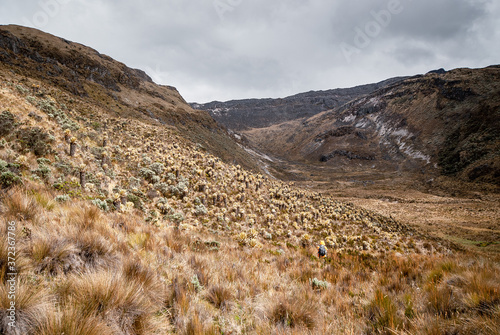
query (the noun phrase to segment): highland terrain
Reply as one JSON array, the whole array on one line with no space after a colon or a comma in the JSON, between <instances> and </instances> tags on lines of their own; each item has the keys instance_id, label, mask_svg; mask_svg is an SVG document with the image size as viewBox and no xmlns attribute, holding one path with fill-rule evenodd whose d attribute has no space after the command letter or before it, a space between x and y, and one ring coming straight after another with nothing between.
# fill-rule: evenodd
<instances>
[{"instance_id":1,"label":"highland terrain","mask_svg":"<svg viewBox=\"0 0 500 335\"><path fill-rule=\"evenodd\" d=\"M380 94L384 87L367 92L368 97L346 103L303 120L289 119L295 128L321 121L321 132L299 132L301 138L287 151L291 156L282 158L268 143L259 142L255 133L270 134L276 125L244 130L239 137L216 122L206 111L192 109L173 87L156 85L144 72L132 69L88 47L24 27L0 25L0 202L2 239L0 243L0 334L403 334L496 334L500 328L500 274L497 237L468 245L436 234L447 229L442 221L424 229L428 214L418 212L423 203L409 201L416 193L433 200L424 204L445 210L470 202L475 210L449 213L445 217L460 228L459 216L485 219L490 226L476 229L498 235L499 225L495 177L498 143L488 126L495 126L495 117L475 132L486 138L472 142L488 153L474 156L456 171L428 171L436 180L431 186L412 177L414 162L406 156L390 159L387 168L377 160L400 144L389 136L387 146L373 150L373 174L362 168L350 168L363 147L348 155L321 160L337 150L339 128L352 138L360 130L368 140L382 134L366 119L373 113L355 114L353 105L374 103L369 94ZM327 258L319 260L315 252L318 240L324 240L330 251ZM428 149L422 136L406 140L415 144L415 150ZM492 165L470 181L470 171L486 163ZM15 327L10 326L9 308L14 300L16 309ZM15 265L9 257L10 235L14 235ZM474 131L469 130L458 136L467 146ZM12 273L16 273L15 300L10 299ZM496 100L492 96L484 99L495 113ZM482 92L474 89L475 97L488 94L488 84ZM349 130L364 120L367 128ZM493 72L491 90L499 85ZM385 106L397 106L388 96ZM285 138L288 128L274 137ZM398 205L383 207L372 201ZM404 190L397 181L414 187ZM408 94L415 90L409 78ZM462 233L459 229L452 237L459 239ZM428 160L439 159L439 152Z\"/></svg>"}]
</instances>

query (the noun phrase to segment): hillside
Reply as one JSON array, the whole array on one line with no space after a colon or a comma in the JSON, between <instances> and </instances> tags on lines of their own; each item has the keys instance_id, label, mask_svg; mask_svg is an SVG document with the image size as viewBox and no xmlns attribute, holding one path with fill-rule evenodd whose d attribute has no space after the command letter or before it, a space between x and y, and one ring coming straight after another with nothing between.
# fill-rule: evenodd
<instances>
[{"instance_id":1,"label":"hillside","mask_svg":"<svg viewBox=\"0 0 500 335\"><path fill-rule=\"evenodd\" d=\"M28 77L33 80L26 88L32 90L32 85L47 84L60 90L66 98L65 103L69 111L75 110L79 117L90 117L93 109L83 110L75 103L77 98L99 108L105 108L110 118L123 118L140 120L151 124L171 126L196 143L203 145L206 149L229 162L236 162L248 168L258 171L257 165L249 158L248 154L232 141L225 130L220 127L208 113L192 109L174 87L155 84L144 71L129 68L125 65L89 47L41 32L37 30L14 25L0 26L0 70L22 83L26 83ZM95 120L93 127L104 127L105 120Z\"/></svg>"},{"instance_id":2,"label":"hillside","mask_svg":"<svg viewBox=\"0 0 500 335\"><path fill-rule=\"evenodd\" d=\"M223 102L216 101L201 104L195 103L191 103L192 108L208 111L217 122L234 131L238 131L245 130L249 128L263 128L274 124L297 119L311 117L321 112L338 107L352 100L368 94L387 85L403 80L406 77L401 77L389 79L375 84L363 85L351 88L324 90L326 91L312 91L278 99L251 99L235 100Z\"/></svg>"},{"instance_id":3,"label":"hillside","mask_svg":"<svg viewBox=\"0 0 500 335\"><path fill-rule=\"evenodd\" d=\"M486 183L500 187L500 65L481 69L459 69L441 73L431 73L397 82L340 106L308 118L275 124L268 127L241 131L241 135L250 143L265 153L290 161L304 162L328 167L328 171L347 171L407 172L427 175L427 180L442 175L457 177L460 181Z\"/></svg>"},{"instance_id":4,"label":"hillside","mask_svg":"<svg viewBox=\"0 0 500 335\"><path fill-rule=\"evenodd\" d=\"M75 63L73 68L53 59L64 52L51 43L69 44L58 38L25 28L9 27L0 31L0 149L0 334L30 335L75 334L97 335L118 334L427 334L496 334L500 328L500 269L497 255L485 248L480 253L429 235L397 219L334 198L224 161L215 154L236 155L231 150L239 147L217 126L208 129L209 114L188 108L173 88L154 85L146 77L139 81L140 73L112 61L95 73ZM323 239L329 249L328 258L318 259L315 246ZM81 49L85 65L91 58L89 49L72 42L67 49ZM202 144L194 135L202 128L206 129ZM58 75L51 75L55 65L63 71ZM252 160L241 148L241 158ZM45 54L53 48L53 57Z\"/></svg>"}]
</instances>

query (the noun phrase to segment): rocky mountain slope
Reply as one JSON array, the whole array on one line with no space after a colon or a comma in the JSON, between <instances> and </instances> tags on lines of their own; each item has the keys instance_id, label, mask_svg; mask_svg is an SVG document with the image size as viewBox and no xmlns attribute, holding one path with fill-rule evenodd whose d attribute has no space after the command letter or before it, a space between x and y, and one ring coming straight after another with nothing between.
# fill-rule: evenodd
<instances>
[{"instance_id":1,"label":"rocky mountain slope","mask_svg":"<svg viewBox=\"0 0 500 335\"><path fill-rule=\"evenodd\" d=\"M208 113L192 109L174 87L156 84L141 70L133 69L89 47L33 29L12 25L0 26L0 70L4 73L12 73L22 84L28 77L40 82L52 85L71 97L66 104L69 110L75 109L81 118L94 113L90 110L79 110L79 106L73 102L76 98L106 109L110 117L132 118L154 124L175 127L187 137L227 161L235 161L246 167L257 170L257 166L245 151L241 149L213 119ZM37 82L33 88L30 83L28 89L35 95ZM105 120L95 121L105 127Z\"/></svg>"},{"instance_id":2,"label":"rocky mountain slope","mask_svg":"<svg viewBox=\"0 0 500 335\"><path fill-rule=\"evenodd\" d=\"M364 97L355 99L339 107L318 114L312 117L282 123L263 128L256 128L240 132L249 142L264 152L289 160L319 164L339 170L362 171L405 171L433 176L441 174L457 177L465 181L483 182L500 185L500 66L491 66L483 69L458 69L443 73L431 73L397 82L375 91Z\"/></svg>"},{"instance_id":3,"label":"rocky mountain slope","mask_svg":"<svg viewBox=\"0 0 500 335\"><path fill-rule=\"evenodd\" d=\"M244 130L250 128L263 128L274 124L301 118L311 117L323 111L332 109L340 106L347 102L365 95L385 86L400 81L406 77L398 77L389 79L378 83L359 86L351 88L335 89L320 91L312 91L278 99L251 99L235 100L223 102L215 101L201 104L195 103L190 104L194 108L208 111L214 118L219 123L234 131Z\"/></svg>"},{"instance_id":4,"label":"rocky mountain slope","mask_svg":"<svg viewBox=\"0 0 500 335\"><path fill-rule=\"evenodd\" d=\"M85 334L90 335L217 334L393 334L494 334L500 327L500 270L497 259L466 252L447 241L430 237L400 221L318 193L225 162L191 139L195 132L207 127L208 114L190 110L172 88L155 86L134 70L128 70L114 61L101 68L99 59L95 65L104 78L79 65L91 62L90 50L81 46L83 62L68 68L65 56L58 61L44 54L62 40L27 28L2 29L0 75L0 265L0 334L13 335ZM319 260L315 248L319 240L324 240L329 249L328 257ZM222 154L235 148L220 140ZM215 127L208 129L222 139L228 138ZM55 48L55 57L65 52ZM203 133L211 142L218 139ZM81 47L73 42L67 49ZM52 75L57 66L63 72Z\"/></svg>"}]
</instances>

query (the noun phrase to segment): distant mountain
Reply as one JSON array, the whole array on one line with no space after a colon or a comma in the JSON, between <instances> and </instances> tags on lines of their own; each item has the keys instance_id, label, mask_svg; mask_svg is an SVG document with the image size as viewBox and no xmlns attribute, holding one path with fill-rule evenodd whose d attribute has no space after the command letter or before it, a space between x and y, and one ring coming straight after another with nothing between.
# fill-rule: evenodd
<instances>
[{"instance_id":1,"label":"distant mountain","mask_svg":"<svg viewBox=\"0 0 500 335\"><path fill-rule=\"evenodd\" d=\"M249 143L263 152L288 160L306 162L352 171L407 171L422 174L440 174L458 177L465 181L480 181L500 185L500 66L492 66L482 69L458 69L446 72L437 71L394 82L359 98L314 116L239 132ZM258 109L257 114L263 113Z\"/></svg>"},{"instance_id":2,"label":"distant mountain","mask_svg":"<svg viewBox=\"0 0 500 335\"><path fill-rule=\"evenodd\" d=\"M192 108L208 111L216 121L230 129L236 131L252 128L260 128L269 126L274 124L306 117L311 117L322 111L329 110L340 106L347 102L370 93L376 90L407 78L408 77L396 77L378 83L359 86L351 88L343 88L320 91L312 91L283 98L273 99L269 98L263 99L251 99L233 100L225 102L215 101L201 104L197 103L191 103Z\"/></svg>"}]
</instances>

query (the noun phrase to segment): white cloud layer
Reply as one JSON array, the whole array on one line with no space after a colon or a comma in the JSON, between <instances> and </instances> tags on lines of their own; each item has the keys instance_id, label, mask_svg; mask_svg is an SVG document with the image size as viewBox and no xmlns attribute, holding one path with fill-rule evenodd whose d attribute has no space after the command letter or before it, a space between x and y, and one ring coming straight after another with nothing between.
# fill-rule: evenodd
<instances>
[{"instance_id":1,"label":"white cloud layer","mask_svg":"<svg viewBox=\"0 0 500 335\"><path fill-rule=\"evenodd\" d=\"M314 0L145 0L141 1L119 0L0 0L0 23L27 25L67 39L85 44L133 67L145 70L157 83L176 86L187 101L200 102L256 97L282 97L304 91L345 87L379 81L395 76L423 73L436 68L481 67L500 63L500 3L495 0L347 0L334 1Z\"/></svg>"}]
</instances>

